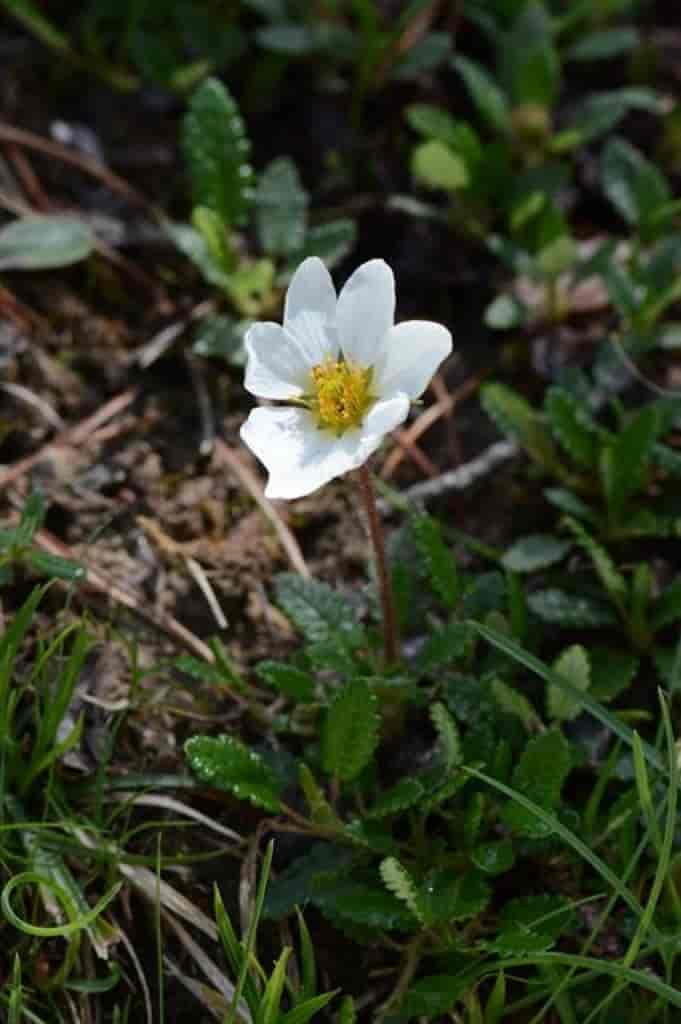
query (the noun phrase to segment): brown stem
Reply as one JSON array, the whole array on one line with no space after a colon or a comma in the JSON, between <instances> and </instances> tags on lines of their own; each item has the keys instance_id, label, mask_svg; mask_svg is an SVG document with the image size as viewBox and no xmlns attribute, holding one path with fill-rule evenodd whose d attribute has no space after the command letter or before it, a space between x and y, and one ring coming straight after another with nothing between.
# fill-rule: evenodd
<instances>
[{"instance_id":1,"label":"brown stem","mask_svg":"<svg viewBox=\"0 0 681 1024\"><path fill-rule=\"evenodd\" d=\"M377 507L375 491L369 469L365 463L358 471L359 484L367 517L369 533L374 552L383 619L384 652L386 665L395 664L399 659L399 648L398 631L391 583L388 570L384 541L383 531Z\"/></svg>"}]
</instances>

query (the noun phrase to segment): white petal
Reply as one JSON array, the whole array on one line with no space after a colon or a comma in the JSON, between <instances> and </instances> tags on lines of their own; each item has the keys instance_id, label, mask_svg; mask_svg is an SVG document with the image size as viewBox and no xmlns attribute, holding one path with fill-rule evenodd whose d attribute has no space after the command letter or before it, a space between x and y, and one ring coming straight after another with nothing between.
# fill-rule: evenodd
<instances>
[{"instance_id":1,"label":"white petal","mask_svg":"<svg viewBox=\"0 0 681 1024\"><path fill-rule=\"evenodd\" d=\"M284 323L288 328L289 320L293 320L304 312L313 312L319 314L325 319L333 319L336 311L336 293L330 274L323 262L318 257L310 257L303 261L292 277L286 295L284 313Z\"/></svg>"},{"instance_id":2,"label":"white petal","mask_svg":"<svg viewBox=\"0 0 681 1024\"><path fill-rule=\"evenodd\" d=\"M245 374L244 386L251 393L263 398L276 399L287 399L299 396L304 393L309 380L309 374L311 366L297 341L278 324L267 322L253 324L246 334L245 345L248 357Z\"/></svg>"},{"instance_id":3,"label":"white petal","mask_svg":"<svg viewBox=\"0 0 681 1024\"><path fill-rule=\"evenodd\" d=\"M398 394L389 398L378 401L370 410L362 426L362 433L365 445L373 443L373 439L377 437L379 442L388 433L393 430L406 419L410 406L410 400L407 394ZM378 445L374 445L370 451L374 451Z\"/></svg>"},{"instance_id":4,"label":"white petal","mask_svg":"<svg viewBox=\"0 0 681 1024\"><path fill-rule=\"evenodd\" d=\"M373 385L379 395L389 395L397 391L404 392L413 400L422 394L436 370L452 349L451 333L442 325L428 321L406 321L391 328L386 337L383 350L374 367Z\"/></svg>"},{"instance_id":5,"label":"white petal","mask_svg":"<svg viewBox=\"0 0 681 1024\"><path fill-rule=\"evenodd\" d=\"M240 433L242 439L265 466L270 475L265 492L267 497L277 499L293 499L312 493L329 481L362 464L367 456L362 454L362 435L360 430L348 431L339 438L329 431L318 429L314 419L307 410L290 408L256 408L250 414Z\"/></svg>"},{"instance_id":6,"label":"white petal","mask_svg":"<svg viewBox=\"0 0 681 1024\"><path fill-rule=\"evenodd\" d=\"M395 307L395 288L392 270L383 260L375 259L361 265L351 276L342 289L337 304L337 321L340 345L346 357L365 366L372 365L380 353L384 337L393 324Z\"/></svg>"}]
</instances>

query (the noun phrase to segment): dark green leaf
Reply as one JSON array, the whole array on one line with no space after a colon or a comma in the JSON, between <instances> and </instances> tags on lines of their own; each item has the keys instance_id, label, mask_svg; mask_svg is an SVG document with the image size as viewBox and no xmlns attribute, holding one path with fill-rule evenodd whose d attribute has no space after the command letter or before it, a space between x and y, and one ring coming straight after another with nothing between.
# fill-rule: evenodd
<instances>
[{"instance_id":1,"label":"dark green leaf","mask_svg":"<svg viewBox=\"0 0 681 1024\"><path fill-rule=\"evenodd\" d=\"M419 654L416 666L419 670L428 672L447 663L461 659L465 656L470 647L471 637L470 631L464 623L454 622L430 633L426 642Z\"/></svg>"},{"instance_id":2,"label":"dark green leaf","mask_svg":"<svg viewBox=\"0 0 681 1024\"><path fill-rule=\"evenodd\" d=\"M408 930L414 927L415 918L394 895L383 888L352 880L338 880L332 882L319 878L313 892L309 893L312 900L331 920L345 921L374 929L388 930Z\"/></svg>"},{"instance_id":3,"label":"dark green leaf","mask_svg":"<svg viewBox=\"0 0 681 1024\"><path fill-rule=\"evenodd\" d=\"M446 868L440 868L432 871L426 876L418 889L417 900L420 915L426 924L447 923L476 916L485 909L491 898L491 889L481 873L474 869L461 874Z\"/></svg>"},{"instance_id":4,"label":"dark green leaf","mask_svg":"<svg viewBox=\"0 0 681 1024\"><path fill-rule=\"evenodd\" d=\"M308 673L288 664L274 661L265 661L259 663L256 668L257 675L268 685L276 689L280 692L301 702L309 702L314 698L315 679Z\"/></svg>"},{"instance_id":5,"label":"dark green leaf","mask_svg":"<svg viewBox=\"0 0 681 1024\"><path fill-rule=\"evenodd\" d=\"M654 405L648 405L642 409L618 435L610 446L603 450L601 456L601 476L611 516L616 521L622 516L627 500L643 488L658 429L657 413Z\"/></svg>"},{"instance_id":6,"label":"dark green leaf","mask_svg":"<svg viewBox=\"0 0 681 1024\"><path fill-rule=\"evenodd\" d=\"M365 818L370 819L387 817L412 807L419 802L424 793L424 788L417 778L409 776L399 780L395 785L383 792L365 814Z\"/></svg>"},{"instance_id":7,"label":"dark green leaf","mask_svg":"<svg viewBox=\"0 0 681 1024\"><path fill-rule=\"evenodd\" d=\"M567 680L573 689L583 692L589 689L591 680L589 656L585 648L578 644L574 644L564 650L554 663L553 669L556 674ZM547 714L549 718L562 721L571 719L577 716L582 710L582 703L568 694L564 688L559 687L554 684L549 684L547 691Z\"/></svg>"},{"instance_id":8,"label":"dark green leaf","mask_svg":"<svg viewBox=\"0 0 681 1024\"><path fill-rule=\"evenodd\" d=\"M31 543L35 534L42 527L46 513L45 500L40 492L33 492L26 500L22 509L20 521L15 533L15 545L20 546L25 546Z\"/></svg>"},{"instance_id":9,"label":"dark green leaf","mask_svg":"<svg viewBox=\"0 0 681 1024\"><path fill-rule=\"evenodd\" d=\"M544 406L551 428L558 440L572 458L581 465L590 468L594 466L598 451L598 429L584 403L565 389L553 386L547 390Z\"/></svg>"},{"instance_id":10,"label":"dark green leaf","mask_svg":"<svg viewBox=\"0 0 681 1024\"><path fill-rule=\"evenodd\" d=\"M443 540L440 524L429 515L420 515L413 518L410 525L418 551L423 559L430 582L434 590L448 608L453 609L459 599L461 587L456 564L451 551Z\"/></svg>"},{"instance_id":11,"label":"dark green leaf","mask_svg":"<svg viewBox=\"0 0 681 1024\"><path fill-rule=\"evenodd\" d=\"M681 618L681 577L678 578L663 591L653 605L651 616L651 625L654 630L660 629Z\"/></svg>"},{"instance_id":12,"label":"dark green leaf","mask_svg":"<svg viewBox=\"0 0 681 1024\"><path fill-rule=\"evenodd\" d=\"M277 812L280 807L277 778L260 756L235 738L223 735L218 737L200 736L191 737L185 744L185 751L190 767L203 782L215 788L229 791L239 798L247 800L270 811Z\"/></svg>"},{"instance_id":13,"label":"dark green leaf","mask_svg":"<svg viewBox=\"0 0 681 1024\"><path fill-rule=\"evenodd\" d=\"M485 874L494 875L501 874L511 869L515 862L515 855L512 842L508 838L479 844L472 852L471 858L476 867Z\"/></svg>"},{"instance_id":14,"label":"dark green leaf","mask_svg":"<svg viewBox=\"0 0 681 1024\"><path fill-rule=\"evenodd\" d=\"M357 234L355 222L349 219L338 219L311 227L307 232L301 249L293 255L287 263L283 276L287 281L303 260L311 256L318 256L330 269L347 255L355 245Z\"/></svg>"},{"instance_id":15,"label":"dark green leaf","mask_svg":"<svg viewBox=\"0 0 681 1024\"><path fill-rule=\"evenodd\" d=\"M347 782L356 777L368 763L379 741L380 718L377 709L377 699L364 679L354 679L345 684L332 700L324 722L321 741L323 767L330 774Z\"/></svg>"},{"instance_id":16,"label":"dark green leaf","mask_svg":"<svg viewBox=\"0 0 681 1024\"><path fill-rule=\"evenodd\" d=\"M240 367L245 365L246 359L246 354L244 346L244 336L248 321L239 321L226 314L208 316L198 325L192 350L198 355L209 358L216 357L224 359L228 364Z\"/></svg>"},{"instance_id":17,"label":"dark green leaf","mask_svg":"<svg viewBox=\"0 0 681 1024\"><path fill-rule=\"evenodd\" d=\"M438 1019L449 1013L455 1005L471 988L470 978L444 974L422 977L409 988L400 1005L400 1019L410 1020L414 1018Z\"/></svg>"},{"instance_id":18,"label":"dark green leaf","mask_svg":"<svg viewBox=\"0 0 681 1024\"><path fill-rule=\"evenodd\" d=\"M625 650L600 647L589 647L589 654L591 669L591 683L590 692L595 699L601 701L611 701L630 686L639 668L639 659L636 655Z\"/></svg>"},{"instance_id":19,"label":"dark green leaf","mask_svg":"<svg viewBox=\"0 0 681 1024\"><path fill-rule=\"evenodd\" d=\"M215 78L206 78L193 94L182 127L182 144L191 179L194 205L206 207L221 217L226 228L244 222L253 197L253 174L249 163L250 145L237 105L224 85Z\"/></svg>"}]
</instances>

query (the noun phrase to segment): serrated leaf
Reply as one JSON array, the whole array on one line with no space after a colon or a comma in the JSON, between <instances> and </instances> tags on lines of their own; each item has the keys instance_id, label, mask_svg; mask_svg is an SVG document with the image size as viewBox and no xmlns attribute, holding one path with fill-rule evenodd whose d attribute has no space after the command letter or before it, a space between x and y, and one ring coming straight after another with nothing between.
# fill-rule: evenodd
<instances>
[{"instance_id":1,"label":"serrated leaf","mask_svg":"<svg viewBox=\"0 0 681 1024\"><path fill-rule=\"evenodd\" d=\"M204 782L216 788L231 792L240 799L246 799L257 806L276 813L280 808L277 778L260 755L251 750L238 740L232 737L222 735L217 737L195 736L186 741L184 749L191 769Z\"/></svg>"},{"instance_id":2,"label":"serrated leaf","mask_svg":"<svg viewBox=\"0 0 681 1024\"><path fill-rule=\"evenodd\" d=\"M289 157L280 157L269 163L260 176L254 199L256 222L260 246L267 255L284 256L301 249L306 235L308 196L302 185L296 166Z\"/></svg>"},{"instance_id":3,"label":"serrated leaf","mask_svg":"<svg viewBox=\"0 0 681 1024\"><path fill-rule=\"evenodd\" d=\"M215 78L206 78L192 96L182 124L182 146L190 174L194 205L207 207L220 216L227 227L243 223L253 198L253 172L249 163L250 145L237 105L225 86Z\"/></svg>"},{"instance_id":4,"label":"serrated leaf","mask_svg":"<svg viewBox=\"0 0 681 1024\"><path fill-rule=\"evenodd\" d=\"M461 588L457 567L451 551L443 539L440 525L432 516L420 515L411 520L410 526L417 549L424 561L427 573L432 587L448 608L453 609L459 599Z\"/></svg>"},{"instance_id":5,"label":"serrated leaf","mask_svg":"<svg viewBox=\"0 0 681 1024\"><path fill-rule=\"evenodd\" d=\"M329 706L322 730L321 745L322 766L328 773L341 780L348 781L356 777L368 763L379 741L380 717L377 710L378 702L365 680L355 679L348 682L335 696Z\"/></svg>"},{"instance_id":6,"label":"serrated leaf","mask_svg":"<svg viewBox=\"0 0 681 1024\"><path fill-rule=\"evenodd\" d=\"M586 691L590 685L590 662L586 649L580 645L576 644L565 649L554 663L553 669L556 673L569 682L571 686L580 691ZM577 716L582 708L581 703L572 697L564 690L553 684L549 684L547 688L547 714L549 718L561 721L569 720Z\"/></svg>"},{"instance_id":7,"label":"serrated leaf","mask_svg":"<svg viewBox=\"0 0 681 1024\"><path fill-rule=\"evenodd\" d=\"M496 702L502 711L519 718L525 728L529 731L534 729L540 722L539 716L533 706L525 696L499 678L494 678L491 683L491 689Z\"/></svg>"},{"instance_id":8,"label":"serrated leaf","mask_svg":"<svg viewBox=\"0 0 681 1024\"><path fill-rule=\"evenodd\" d=\"M380 864L379 871L384 883L391 893L404 903L417 920L424 921L418 905L416 885L413 878L404 866L394 857L387 857Z\"/></svg>"},{"instance_id":9,"label":"serrated leaf","mask_svg":"<svg viewBox=\"0 0 681 1024\"><path fill-rule=\"evenodd\" d=\"M452 59L452 65L461 75L469 91L473 102L482 116L497 133L506 134L510 127L510 113L507 99L499 87L480 64L462 56L458 56Z\"/></svg>"},{"instance_id":10,"label":"serrated leaf","mask_svg":"<svg viewBox=\"0 0 681 1024\"><path fill-rule=\"evenodd\" d=\"M512 899L505 903L500 915L500 926L504 928L521 925L534 931L542 931L555 939L564 931L572 919L573 913L571 908L562 897L550 894L540 894L531 896Z\"/></svg>"},{"instance_id":11,"label":"serrated leaf","mask_svg":"<svg viewBox=\"0 0 681 1024\"><path fill-rule=\"evenodd\" d=\"M313 901L330 920L346 921L353 924L381 930L411 930L414 926L415 918L399 899L385 889L349 879L331 882L319 881L310 895Z\"/></svg>"},{"instance_id":12,"label":"serrated leaf","mask_svg":"<svg viewBox=\"0 0 681 1024\"><path fill-rule=\"evenodd\" d=\"M598 429L585 406L578 398L564 388L554 386L548 389L544 403L544 408L554 435L572 458L581 465L587 468L592 468L596 462L598 451Z\"/></svg>"},{"instance_id":13,"label":"serrated leaf","mask_svg":"<svg viewBox=\"0 0 681 1024\"><path fill-rule=\"evenodd\" d=\"M415 666L421 671L428 672L440 666L464 658L469 648L472 639L470 629L462 622L453 622L431 633L420 652Z\"/></svg>"},{"instance_id":14,"label":"serrated leaf","mask_svg":"<svg viewBox=\"0 0 681 1024\"><path fill-rule=\"evenodd\" d=\"M492 383L483 387L481 394L482 405L486 412L503 432L515 438L536 462L560 476L565 474L546 423L543 419L520 394L500 383Z\"/></svg>"},{"instance_id":15,"label":"serrated leaf","mask_svg":"<svg viewBox=\"0 0 681 1024\"><path fill-rule=\"evenodd\" d=\"M285 695L302 702L308 702L314 699L315 680L310 674L286 663L271 661L263 661L256 666L256 674L267 684Z\"/></svg>"},{"instance_id":16,"label":"serrated leaf","mask_svg":"<svg viewBox=\"0 0 681 1024\"><path fill-rule=\"evenodd\" d=\"M454 719L441 702L437 702L430 707L430 717L438 736L438 743L444 772L448 774L455 768L461 765L463 760L461 746L461 741L458 728Z\"/></svg>"},{"instance_id":17,"label":"serrated leaf","mask_svg":"<svg viewBox=\"0 0 681 1024\"><path fill-rule=\"evenodd\" d=\"M529 609L541 620L570 628L580 627L593 628L617 624L617 619L610 607L601 601L584 594L576 595L555 587L535 591L528 595L527 601Z\"/></svg>"},{"instance_id":18,"label":"serrated leaf","mask_svg":"<svg viewBox=\"0 0 681 1024\"><path fill-rule=\"evenodd\" d=\"M624 604L627 598L628 588L626 580L616 567L612 559L604 547L595 540L587 531L580 522L568 516L565 520L565 524L575 535L577 541L590 558L602 584L620 612L624 614Z\"/></svg>"},{"instance_id":19,"label":"serrated leaf","mask_svg":"<svg viewBox=\"0 0 681 1024\"><path fill-rule=\"evenodd\" d=\"M567 742L558 728L552 728L529 740L514 770L512 781L513 788L545 810L554 810L559 803L562 786L571 768L571 759ZM502 815L504 822L516 832L533 836L545 835L549 831L543 822L533 816L528 809L514 802L510 802L504 806Z\"/></svg>"},{"instance_id":20,"label":"serrated leaf","mask_svg":"<svg viewBox=\"0 0 681 1024\"><path fill-rule=\"evenodd\" d=\"M419 887L417 895L419 910L419 917L428 924L448 923L476 916L486 908L491 898L492 892L490 886L478 870L472 869L461 874L447 868L438 868L428 873Z\"/></svg>"},{"instance_id":21,"label":"serrated leaf","mask_svg":"<svg viewBox=\"0 0 681 1024\"><path fill-rule=\"evenodd\" d=\"M505 553L501 560L502 565L511 571L521 573L530 573L550 566L562 560L568 552L572 546L571 542L548 534L532 534L518 539Z\"/></svg>"},{"instance_id":22,"label":"serrated leaf","mask_svg":"<svg viewBox=\"0 0 681 1024\"><path fill-rule=\"evenodd\" d=\"M515 924L501 930L493 941L486 944L487 951L494 952L503 957L528 956L550 949L556 941L551 935L541 931L535 931L521 924Z\"/></svg>"},{"instance_id":23,"label":"serrated leaf","mask_svg":"<svg viewBox=\"0 0 681 1024\"><path fill-rule=\"evenodd\" d=\"M333 634L342 633L350 634L356 626L357 620L356 609L347 598L324 582L305 578L293 573L279 573L275 580L275 591L277 602L282 609L303 634L313 643L327 641Z\"/></svg>"},{"instance_id":24,"label":"serrated leaf","mask_svg":"<svg viewBox=\"0 0 681 1024\"><path fill-rule=\"evenodd\" d=\"M379 819L390 816L412 807L419 802L424 793L424 788L417 778L411 777L402 778L393 786L383 792L365 814L365 819Z\"/></svg>"},{"instance_id":25,"label":"serrated leaf","mask_svg":"<svg viewBox=\"0 0 681 1024\"><path fill-rule=\"evenodd\" d=\"M439 1019L448 1014L471 988L470 978L448 974L423 976L409 988L399 1006L399 1020L411 1020L415 1018L431 1020Z\"/></svg>"},{"instance_id":26,"label":"serrated leaf","mask_svg":"<svg viewBox=\"0 0 681 1024\"><path fill-rule=\"evenodd\" d=\"M658 426L657 413L654 405L648 405L640 411L626 427L618 434L613 443L601 452L601 477L610 513L614 520L618 520L622 515L627 500L642 489L656 439Z\"/></svg>"},{"instance_id":27,"label":"serrated leaf","mask_svg":"<svg viewBox=\"0 0 681 1024\"><path fill-rule=\"evenodd\" d=\"M354 851L345 846L329 843L315 842L305 854L296 858L274 879L269 880L263 911L264 916L278 920L292 913L296 906L303 906L310 900L317 880L323 878L334 878L338 875L345 874L349 870L355 856Z\"/></svg>"},{"instance_id":28,"label":"serrated leaf","mask_svg":"<svg viewBox=\"0 0 681 1024\"><path fill-rule=\"evenodd\" d=\"M310 819L317 824L339 826L339 821L337 815L329 803L321 787L306 764L302 763L299 768L299 779L309 810Z\"/></svg>"}]
</instances>

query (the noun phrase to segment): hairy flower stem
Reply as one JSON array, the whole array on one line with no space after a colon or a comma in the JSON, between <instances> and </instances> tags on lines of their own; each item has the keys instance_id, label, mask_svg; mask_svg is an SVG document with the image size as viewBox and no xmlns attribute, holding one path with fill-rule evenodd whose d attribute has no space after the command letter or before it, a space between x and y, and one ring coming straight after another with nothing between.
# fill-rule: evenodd
<instances>
[{"instance_id":1,"label":"hairy flower stem","mask_svg":"<svg viewBox=\"0 0 681 1024\"><path fill-rule=\"evenodd\" d=\"M399 659L399 641L392 587L389 575L385 549L383 531L377 507L375 492L369 469L365 463L358 471L359 484L367 517L369 534L374 553L379 591L382 609L383 625L384 653L386 666L394 665Z\"/></svg>"}]
</instances>

